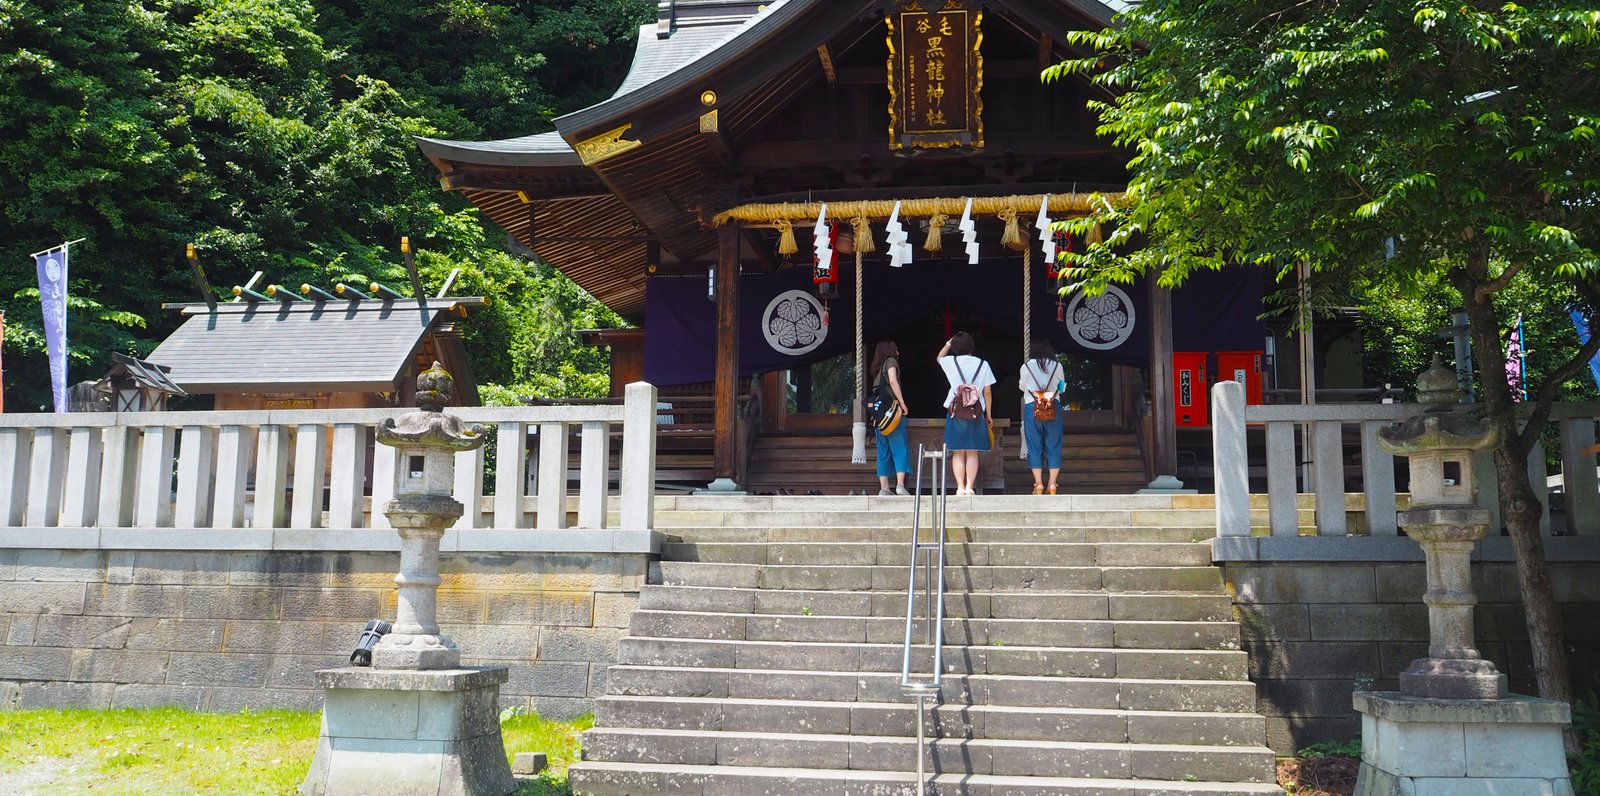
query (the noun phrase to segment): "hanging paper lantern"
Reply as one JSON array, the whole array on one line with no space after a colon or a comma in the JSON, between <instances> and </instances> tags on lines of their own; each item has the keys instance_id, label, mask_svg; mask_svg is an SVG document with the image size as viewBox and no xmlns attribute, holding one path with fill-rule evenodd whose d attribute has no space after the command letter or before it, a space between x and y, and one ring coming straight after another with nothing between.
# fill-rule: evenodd
<instances>
[{"instance_id":1,"label":"hanging paper lantern","mask_svg":"<svg viewBox=\"0 0 1600 796\"><path fill-rule=\"evenodd\" d=\"M837 224L828 224L826 234L821 238L827 250L827 262L822 259L822 245L818 247L819 254L814 261L814 270L813 281L816 292L824 307L823 322L826 327L829 319L829 302L839 297L839 280L838 269L833 266L833 248L839 231Z\"/></svg>"}]
</instances>

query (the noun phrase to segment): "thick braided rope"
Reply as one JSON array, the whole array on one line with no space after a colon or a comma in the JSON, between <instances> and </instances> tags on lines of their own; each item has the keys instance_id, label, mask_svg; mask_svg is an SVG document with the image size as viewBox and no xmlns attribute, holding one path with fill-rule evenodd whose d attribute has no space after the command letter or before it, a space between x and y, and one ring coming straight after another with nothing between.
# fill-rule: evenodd
<instances>
[{"instance_id":1,"label":"thick braided rope","mask_svg":"<svg viewBox=\"0 0 1600 796\"><path fill-rule=\"evenodd\" d=\"M864 409L864 356L863 305L864 283L863 253L858 245L855 252L855 398L853 402L852 447L851 461L855 464L866 464L866 429Z\"/></svg>"},{"instance_id":2,"label":"thick braided rope","mask_svg":"<svg viewBox=\"0 0 1600 796\"><path fill-rule=\"evenodd\" d=\"M1031 352L1031 341L1032 337L1031 326L1031 245L1023 249L1022 258L1023 292L1023 350L1025 367ZM1026 460L1028 456L1027 436L1025 432L1021 435L1020 452L1020 458ZM1024 392L1022 399L1022 408L1026 411L1028 394ZM1024 416L1020 425L1026 424L1028 418Z\"/></svg>"},{"instance_id":3,"label":"thick braided rope","mask_svg":"<svg viewBox=\"0 0 1600 796\"><path fill-rule=\"evenodd\" d=\"M737 206L716 215L713 223L719 226L733 220L755 223L774 223L780 220L798 221L815 219L820 209L818 202L803 203L754 203ZM1052 194L1048 196L1048 212L1055 216L1082 215L1107 206L1118 206L1126 200L1121 192L1092 193ZM947 197L901 200L901 219L928 218L937 215L959 215L965 207L966 198ZM846 218L861 216L873 221L886 220L893 210L897 200L864 200L828 203L829 217ZM991 215L1017 207L1036 207L1046 200L1045 194L973 198L974 215Z\"/></svg>"}]
</instances>

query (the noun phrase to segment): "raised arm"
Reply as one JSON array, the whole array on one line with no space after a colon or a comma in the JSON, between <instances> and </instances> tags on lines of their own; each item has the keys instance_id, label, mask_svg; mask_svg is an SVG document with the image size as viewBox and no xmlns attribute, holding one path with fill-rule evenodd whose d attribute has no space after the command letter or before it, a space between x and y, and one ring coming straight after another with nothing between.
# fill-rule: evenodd
<instances>
[{"instance_id":1,"label":"raised arm","mask_svg":"<svg viewBox=\"0 0 1600 796\"><path fill-rule=\"evenodd\" d=\"M941 360L950 354L952 344L952 340L947 339L947 340L936 356L936 361Z\"/></svg>"}]
</instances>

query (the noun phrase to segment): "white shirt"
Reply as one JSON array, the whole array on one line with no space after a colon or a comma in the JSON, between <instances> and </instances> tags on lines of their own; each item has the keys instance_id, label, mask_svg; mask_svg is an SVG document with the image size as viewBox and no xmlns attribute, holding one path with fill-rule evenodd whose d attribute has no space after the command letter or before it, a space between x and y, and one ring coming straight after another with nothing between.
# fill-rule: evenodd
<instances>
[{"instance_id":1,"label":"white shirt","mask_svg":"<svg viewBox=\"0 0 1600 796\"><path fill-rule=\"evenodd\" d=\"M947 410L954 398L956 386L967 382L978 388L980 402L986 407L982 392L983 388L995 384L996 380L988 363L979 357L968 355L950 355L938 360L950 386L943 404ZM966 375L964 380L961 374Z\"/></svg>"},{"instance_id":2,"label":"white shirt","mask_svg":"<svg viewBox=\"0 0 1600 796\"><path fill-rule=\"evenodd\" d=\"M1019 387L1023 393L1024 404L1034 404L1033 391L1043 391L1054 395L1058 382L1064 379L1059 361L1051 363L1045 371L1038 367L1037 360L1029 359L1021 366L1019 373Z\"/></svg>"}]
</instances>

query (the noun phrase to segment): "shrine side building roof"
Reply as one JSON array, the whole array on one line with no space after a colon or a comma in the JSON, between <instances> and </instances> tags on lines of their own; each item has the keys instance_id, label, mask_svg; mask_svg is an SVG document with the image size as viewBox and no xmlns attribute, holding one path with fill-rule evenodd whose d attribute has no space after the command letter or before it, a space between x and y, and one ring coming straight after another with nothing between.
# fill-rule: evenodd
<instances>
[{"instance_id":1,"label":"shrine side building roof","mask_svg":"<svg viewBox=\"0 0 1600 796\"><path fill-rule=\"evenodd\" d=\"M393 390L429 331L445 321L459 317L454 300L431 300L423 307L416 300L346 302L224 303L211 310L201 304L185 309L186 321L146 358L146 362L166 368L169 379L189 393L242 392L384 392Z\"/></svg>"}]
</instances>

